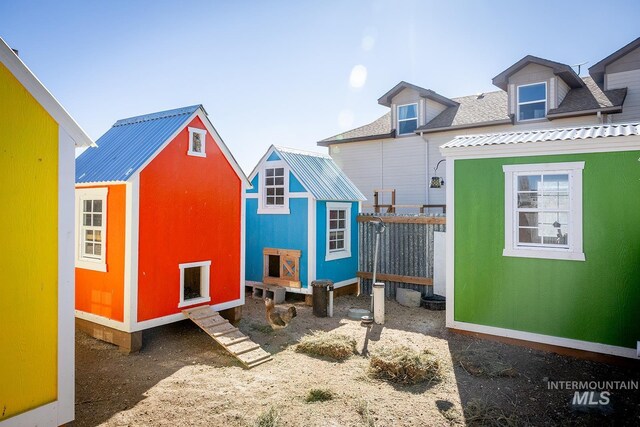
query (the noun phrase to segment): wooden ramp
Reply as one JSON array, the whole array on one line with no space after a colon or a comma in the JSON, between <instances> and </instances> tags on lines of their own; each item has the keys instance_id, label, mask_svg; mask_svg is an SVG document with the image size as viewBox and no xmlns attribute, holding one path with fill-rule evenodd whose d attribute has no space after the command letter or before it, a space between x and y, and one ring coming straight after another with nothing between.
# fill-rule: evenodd
<instances>
[{"instance_id":1,"label":"wooden ramp","mask_svg":"<svg viewBox=\"0 0 640 427\"><path fill-rule=\"evenodd\" d=\"M185 310L182 312L195 323L230 353L244 364L247 368L251 368L266 362L272 360L272 356L231 324L210 306L203 306Z\"/></svg>"}]
</instances>

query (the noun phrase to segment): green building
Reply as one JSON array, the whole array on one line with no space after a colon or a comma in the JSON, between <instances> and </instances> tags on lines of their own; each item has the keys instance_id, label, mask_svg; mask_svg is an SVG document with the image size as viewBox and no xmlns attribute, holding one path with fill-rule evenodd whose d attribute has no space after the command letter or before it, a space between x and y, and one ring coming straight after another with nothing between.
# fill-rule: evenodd
<instances>
[{"instance_id":1,"label":"green building","mask_svg":"<svg viewBox=\"0 0 640 427\"><path fill-rule=\"evenodd\" d=\"M640 344L640 123L590 125L570 128L533 130L491 134L458 136L441 147L447 166L447 328L638 359Z\"/></svg>"}]
</instances>

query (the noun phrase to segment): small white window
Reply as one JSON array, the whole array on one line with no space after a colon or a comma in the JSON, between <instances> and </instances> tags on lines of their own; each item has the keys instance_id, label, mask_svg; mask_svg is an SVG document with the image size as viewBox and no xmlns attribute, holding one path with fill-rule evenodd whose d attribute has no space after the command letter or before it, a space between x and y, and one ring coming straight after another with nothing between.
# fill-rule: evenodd
<instances>
[{"instance_id":1,"label":"small white window","mask_svg":"<svg viewBox=\"0 0 640 427\"><path fill-rule=\"evenodd\" d=\"M547 92L546 87L546 82L517 86L517 97L518 101L517 113L518 121L523 121L541 119L546 117L546 96Z\"/></svg>"},{"instance_id":2,"label":"small white window","mask_svg":"<svg viewBox=\"0 0 640 427\"><path fill-rule=\"evenodd\" d=\"M265 201L265 206L281 207L285 205L285 171L284 167L277 167L275 168L266 168L264 175Z\"/></svg>"},{"instance_id":3,"label":"small white window","mask_svg":"<svg viewBox=\"0 0 640 427\"><path fill-rule=\"evenodd\" d=\"M351 256L350 246L351 222L351 203L327 203L327 223L326 252L325 260L328 261L337 259L346 258Z\"/></svg>"},{"instance_id":4,"label":"small white window","mask_svg":"<svg viewBox=\"0 0 640 427\"><path fill-rule=\"evenodd\" d=\"M210 269L211 261L198 262L179 264L180 274L180 300L178 306L180 308L202 303L210 302L209 287L210 289Z\"/></svg>"},{"instance_id":5,"label":"small white window","mask_svg":"<svg viewBox=\"0 0 640 427\"><path fill-rule=\"evenodd\" d=\"M418 124L418 106L416 102L412 104L401 105L397 107L398 123L398 135L402 135L413 134L417 128Z\"/></svg>"},{"instance_id":6,"label":"small white window","mask_svg":"<svg viewBox=\"0 0 640 427\"><path fill-rule=\"evenodd\" d=\"M584 162L560 163L502 166L505 173L505 247L503 255L536 258L584 260L582 244L582 173Z\"/></svg>"},{"instance_id":7,"label":"small white window","mask_svg":"<svg viewBox=\"0 0 640 427\"><path fill-rule=\"evenodd\" d=\"M77 224L76 267L101 271L106 271L106 252L107 200L108 188L76 189L76 201L78 213Z\"/></svg>"},{"instance_id":8,"label":"small white window","mask_svg":"<svg viewBox=\"0 0 640 427\"><path fill-rule=\"evenodd\" d=\"M206 157L206 151L205 153L206 143L206 131L202 129L194 128L189 127L189 144L188 155L193 156L202 157Z\"/></svg>"},{"instance_id":9,"label":"small white window","mask_svg":"<svg viewBox=\"0 0 640 427\"><path fill-rule=\"evenodd\" d=\"M269 161L264 168L260 172L260 183L259 192L260 202L258 210L258 214L289 214L288 176L289 174L289 169L283 161Z\"/></svg>"}]
</instances>

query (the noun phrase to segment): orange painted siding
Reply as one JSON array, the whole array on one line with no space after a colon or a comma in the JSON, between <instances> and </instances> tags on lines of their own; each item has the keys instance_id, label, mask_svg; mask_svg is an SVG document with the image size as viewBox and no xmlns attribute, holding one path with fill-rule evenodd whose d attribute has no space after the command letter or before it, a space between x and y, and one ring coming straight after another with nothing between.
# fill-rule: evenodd
<instances>
[{"instance_id":1,"label":"orange painted siding","mask_svg":"<svg viewBox=\"0 0 640 427\"><path fill-rule=\"evenodd\" d=\"M107 272L103 272L79 268L75 268L76 292L76 309L118 321L123 321L124 307L124 271L126 196L126 186L122 184L108 186L107 205L106 215L107 223L106 257Z\"/></svg>"},{"instance_id":2,"label":"orange painted siding","mask_svg":"<svg viewBox=\"0 0 640 427\"><path fill-rule=\"evenodd\" d=\"M186 127L140 174L139 254L138 275L138 322L181 312L178 306L180 298L180 277L179 264L200 261L211 260L210 275L210 287L211 305L240 298L241 182L235 172L213 140L213 135L206 133L206 158L187 156L189 131ZM200 119L196 117L188 126L206 129Z\"/></svg>"}]
</instances>

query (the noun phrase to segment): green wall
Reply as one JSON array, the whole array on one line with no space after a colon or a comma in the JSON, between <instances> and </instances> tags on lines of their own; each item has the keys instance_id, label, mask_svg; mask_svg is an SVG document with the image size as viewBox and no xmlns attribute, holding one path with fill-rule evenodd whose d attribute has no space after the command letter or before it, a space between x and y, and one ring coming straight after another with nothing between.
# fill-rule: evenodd
<instances>
[{"instance_id":1,"label":"green wall","mask_svg":"<svg viewBox=\"0 0 640 427\"><path fill-rule=\"evenodd\" d=\"M640 339L640 171L640 151L628 152L485 159L455 160L455 320L477 324L633 348ZM583 176L583 245L586 261L553 260L504 257L504 176L502 165L585 161Z\"/></svg>"}]
</instances>

